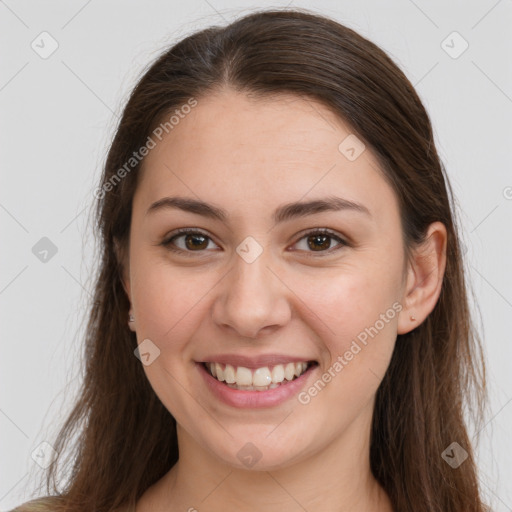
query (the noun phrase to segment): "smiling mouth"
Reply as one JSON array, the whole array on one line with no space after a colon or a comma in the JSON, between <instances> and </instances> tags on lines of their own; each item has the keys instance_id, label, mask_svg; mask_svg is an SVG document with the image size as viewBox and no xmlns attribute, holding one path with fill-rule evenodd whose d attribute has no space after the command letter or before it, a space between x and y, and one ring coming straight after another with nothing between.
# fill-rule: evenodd
<instances>
[{"instance_id":1,"label":"smiling mouth","mask_svg":"<svg viewBox=\"0 0 512 512\"><path fill-rule=\"evenodd\" d=\"M302 362L292 362L285 364L280 364L253 369L241 366L233 366L229 364L224 364L209 362L202 363L208 373L215 379L233 389L249 391L265 391L279 387L298 378L312 367L319 364L315 361L304 361Z\"/></svg>"}]
</instances>

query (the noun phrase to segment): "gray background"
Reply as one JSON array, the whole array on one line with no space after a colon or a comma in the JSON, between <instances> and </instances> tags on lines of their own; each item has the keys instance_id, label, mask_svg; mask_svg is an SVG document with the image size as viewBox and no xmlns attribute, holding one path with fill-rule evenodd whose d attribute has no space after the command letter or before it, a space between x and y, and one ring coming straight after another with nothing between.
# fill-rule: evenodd
<instances>
[{"instance_id":1,"label":"gray background","mask_svg":"<svg viewBox=\"0 0 512 512\"><path fill-rule=\"evenodd\" d=\"M415 86L433 121L438 148L458 199L468 262L468 271L476 302L476 319L485 344L491 398L486 427L472 434L479 443L477 453L485 496L496 511L512 511L512 471L511 467L512 391L510 320L512 313L512 278L509 263L512 259L512 174L508 155L512 140L512 39L512 0L452 1L308 1L247 3L224 0L207 0L135 2L110 0L26 2L0 1L0 60L1 157L0 222L2 237L0 287L1 335L0 412L0 510L7 510L37 494L36 483L41 471L35 460L46 462L50 447L40 444L51 439L70 404L80 378L80 360L83 316L89 306L94 242L88 222L92 195L119 112L142 69L166 46L194 30L213 24L223 24L256 8L294 6L308 8L332 17L360 32L387 51ZM33 40L39 52L51 50L51 39L39 35L46 30L59 46L53 54L44 59L31 46ZM53 255L40 252L49 245L48 238L58 251ZM457 31L470 46L460 55L464 42L451 32Z\"/></svg>"}]
</instances>

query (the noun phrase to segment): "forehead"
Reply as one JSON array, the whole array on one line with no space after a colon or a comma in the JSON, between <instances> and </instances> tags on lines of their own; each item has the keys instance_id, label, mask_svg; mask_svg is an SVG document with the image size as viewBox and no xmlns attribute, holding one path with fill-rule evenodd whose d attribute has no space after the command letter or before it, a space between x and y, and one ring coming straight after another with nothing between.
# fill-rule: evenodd
<instances>
[{"instance_id":1,"label":"forehead","mask_svg":"<svg viewBox=\"0 0 512 512\"><path fill-rule=\"evenodd\" d=\"M146 157L143 164L144 170L136 195L140 204L148 208L149 204L166 195L187 195L215 203L222 202L227 210L232 199L234 205L249 207L255 203L267 205L334 195L366 204L377 217L392 208L396 217L398 207L394 193L380 173L378 161L367 146L355 160L347 158L345 141L356 141L352 128L321 103L296 96L283 94L267 98L251 98L244 94L232 91L223 91L197 100L197 105L181 118Z\"/></svg>"}]
</instances>

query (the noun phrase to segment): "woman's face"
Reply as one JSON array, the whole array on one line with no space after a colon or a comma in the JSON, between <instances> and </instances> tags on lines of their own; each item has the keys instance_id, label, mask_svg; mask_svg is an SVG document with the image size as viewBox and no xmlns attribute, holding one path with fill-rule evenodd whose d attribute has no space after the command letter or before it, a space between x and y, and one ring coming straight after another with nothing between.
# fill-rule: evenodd
<instances>
[{"instance_id":1,"label":"woman's face","mask_svg":"<svg viewBox=\"0 0 512 512\"><path fill-rule=\"evenodd\" d=\"M338 118L321 104L292 96L255 100L229 90L200 100L146 156L143 176L134 197L126 285L135 318L134 327L147 376L158 397L177 420L183 438L204 454L241 468L269 469L287 466L335 445L349 449L355 439L367 441L375 393L385 373L405 313L399 314L405 289L403 247L398 205L393 191L378 172L376 159ZM228 381L262 386L263 390L234 389L207 373L204 363L216 362ZM288 363L310 363L303 375L288 381L306 366ZM359 208L344 206L343 200L359 204ZM195 234L175 233L182 228L193 230ZM163 198L179 198L183 201L166 202Z\"/></svg>"}]
</instances>

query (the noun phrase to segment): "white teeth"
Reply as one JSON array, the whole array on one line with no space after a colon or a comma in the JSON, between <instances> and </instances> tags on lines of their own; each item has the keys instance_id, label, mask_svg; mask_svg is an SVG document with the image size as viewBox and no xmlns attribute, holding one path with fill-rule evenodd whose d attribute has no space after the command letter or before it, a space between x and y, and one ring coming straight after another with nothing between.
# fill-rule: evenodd
<instances>
[{"instance_id":1,"label":"white teeth","mask_svg":"<svg viewBox=\"0 0 512 512\"><path fill-rule=\"evenodd\" d=\"M272 383L272 379L270 371L267 366L262 368L259 368L254 371L253 380L253 386L257 386L264 387L269 385Z\"/></svg>"},{"instance_id":2,"label":"white teeth","mask_svg":"<svg viewBox=\"0 0 512 512\"><path fill-rule=\"evenodd\" d=\"M285 368L284 373L286 380L292 380L295 374L295 364L293 363L288 363Z\"/></svg>"},{"instance_id":3,"label":"white teeth","mask_svg":"<svg viewBox=\"0 0 512 512\"><path fill-rule=\"evenodd\" d=\"M220 364L219 363L215 363L215 367L216 377L219 381L224 381L224 372Z\"/></svg>"},{"instance_id":4,"label":"white teeth","mask_svg":"<svg viewBox=\"0 0 512 512\"><path fill-rule=\"evenodd\" d=\"M235 370L233 366L227 364L224 370L224 379L227 383L232 384L236 382L235 374Z\"/></svg>"},{"instance_id":5,"label":"white teeth","mask_svg":"<svg viewBox=\"0 0 512 512\"><path fill-rule=\"evenodd\" d=\"M252 371L249 369L245 367L237 367L236 374L236 384L242 386L252 386L253 384L253 380Z\"/></svg>"},{"instance_id":6,"label":"white teeth","mask_svg":"<svg viewBox=\"0 0 512 512\"><path fill-rule=\"evenodd\" d=\"M284 369L283 365L277 365L273 368L271 376L273 384L274 383L281 383L284 379Z\"/></svg>"},{"instance_id":7,"label":"white teeth","mask_svg":"<svg viewBox=\"0 0 512 512\"><path fill-rule=\"evenodd\" d=\"M285 365L280 364L274 366L271 371L268 367L263 367L252 370L243 366L235 367L227 363L224 368L220 363L207 363L206 365L212 375L222 382L226 382L226 384L233 388L251 390L261 390L272 389L278 386L285 380L290 381L304 373L308 367L308 362L301 362L295 363L291 362Z\"/></svg>"}]
</instances>

